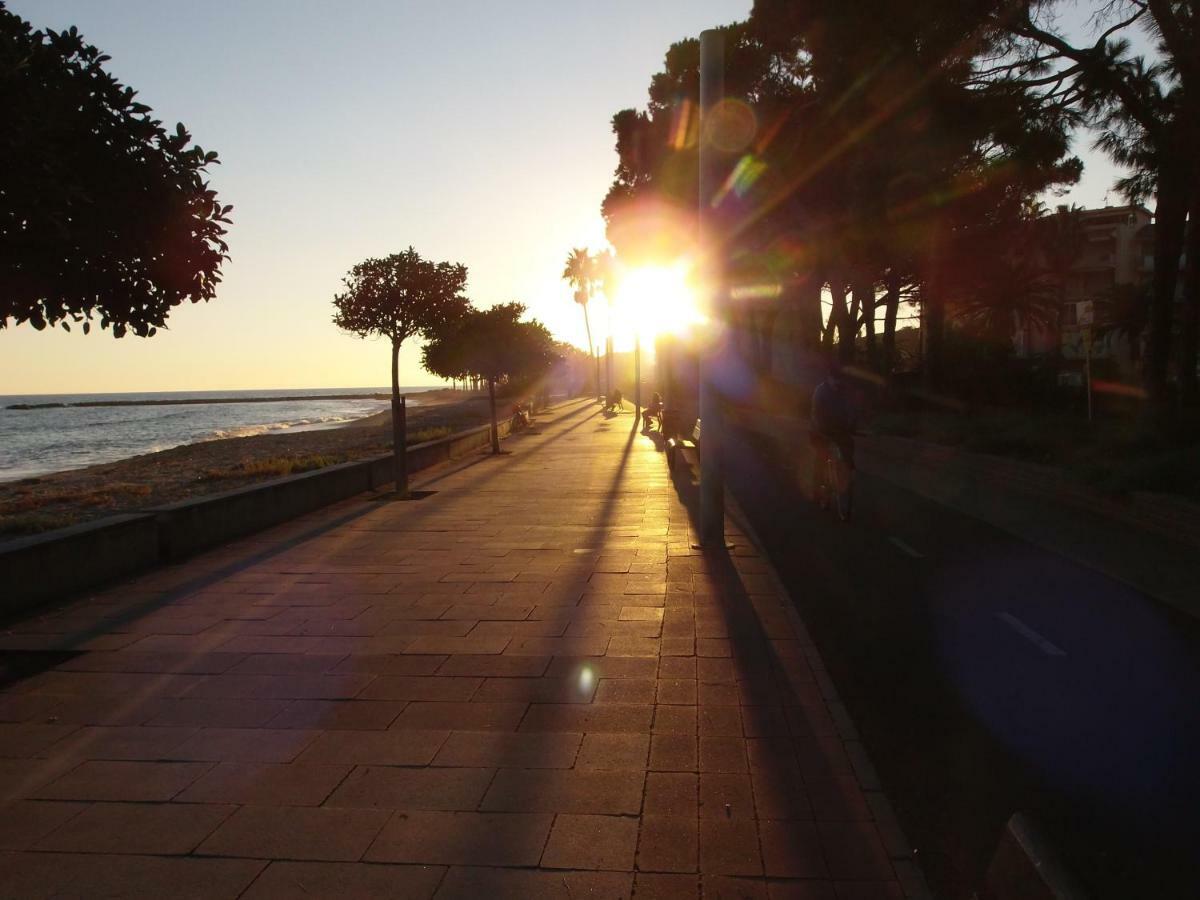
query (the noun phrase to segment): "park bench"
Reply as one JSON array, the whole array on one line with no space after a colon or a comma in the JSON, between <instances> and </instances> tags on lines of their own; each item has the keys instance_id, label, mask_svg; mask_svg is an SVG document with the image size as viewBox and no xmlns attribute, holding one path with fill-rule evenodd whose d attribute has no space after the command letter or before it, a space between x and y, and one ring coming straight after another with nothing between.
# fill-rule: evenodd
<instances>
[{"instance_id":1,"label":"park bench","mask_svg":"<svg viewBox=\"0 0 1200 900\"><path fill-rule=\"evenodd\" d=\"M677 455L684 451L697 449L701 436L701 420L697 419L691 434L690 438L672 437L667 441L666 450L667 461L669 470L673 472L675 468Z\"/></svg>"}]
</instances>

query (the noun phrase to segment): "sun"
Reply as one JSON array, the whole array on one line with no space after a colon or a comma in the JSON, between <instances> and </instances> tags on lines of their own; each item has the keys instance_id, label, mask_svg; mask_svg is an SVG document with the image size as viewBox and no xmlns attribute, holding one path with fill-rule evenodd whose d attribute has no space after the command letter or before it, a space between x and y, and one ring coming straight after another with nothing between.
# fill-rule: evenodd
<instances>
[{"instance_id":1,"label":"sun","mask_svg":"<svg viewBox=\"0 0 1200 900\"><path fill-rule=\"evenodd\" d=\"M681 263L668 266L648 265L627 270L621 277L612 308L614 343L618 351L632 348L635 338L640 337L643 342L652 342L657 335L681 332L704 321L704 317L699 310L695 294L689 283L689 268Z\"/></svg>"}]
</instances>

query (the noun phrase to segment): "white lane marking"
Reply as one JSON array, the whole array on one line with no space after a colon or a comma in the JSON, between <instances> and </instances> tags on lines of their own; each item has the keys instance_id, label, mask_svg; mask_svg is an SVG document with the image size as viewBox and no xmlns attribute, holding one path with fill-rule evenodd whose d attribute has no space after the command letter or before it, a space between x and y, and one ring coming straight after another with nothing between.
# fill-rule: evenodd
<instances>
[{"instance_id":1,"label":"white lane marking","mask_svg":"<svg viewBox=\"0 0 1200 900\"><path fill-rule=\"evenodd\" d=\"M918 551L901 539L895 536L888 537L889 542L911 557L919 559L923 558L923 554Z\"/></svg>"},{"instance_id":2,"label":"white lane marking","mask_svg":"<svg viewBox=\"0 0 1200 900\"><path fill-rule=\"evenodd\" d=\"M1027 639L1046 655L1053 656L1067 656L1066 652L1045 638L1018 618L1006 612L995 614L998 618L1023 637Z\"/></svg>"}]
</instances>

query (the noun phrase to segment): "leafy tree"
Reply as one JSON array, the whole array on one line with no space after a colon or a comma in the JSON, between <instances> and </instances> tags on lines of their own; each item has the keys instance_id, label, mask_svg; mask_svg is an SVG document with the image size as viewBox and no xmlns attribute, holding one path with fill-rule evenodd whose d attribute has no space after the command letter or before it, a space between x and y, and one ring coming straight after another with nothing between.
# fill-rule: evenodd
<instances>
[{"instance_id":1,"label":"leafy tree","mask_svg":"<svg viewBox=\"0 0 1200 900\"><path fill-rule=\"evenodd\" d=\"M539 321L521 322L526 307L513 301L483 310L472 310L455 325L437 331L423 351L423 365L433 374L443 377L461 377L465 374L475 375L488 383L491 420L491 440L493 453L500 453L496 404L496 384L501 381L536 377L545 373L558 359L553 340L547 329Z\"/></svg>"},{"instance_id":2,"label":"leafy tree","mask_svg":"<svg viewBox=\"0 0 1200 900\"><path fill-rule=\"evenodd\" d=\"M128 331L146 338L165 326L170 309L183 302L207 301L215 295L228 248L224 240L232 206L222 205L205 180L207 167L218 163L217 154L189 144L191 137L181 123L169 133L135 94L102 68L110 58L85 42L75 28L60 32L36 30L0 3L0 106L5 112L0 135L0 328L27 322L37 329L82 322L83 332L90 331L93 315L118 338Z\"/></svg>"},{"instance_id":3,"label":"leafy tree","mask_svg":"<svg viewBox=\"0 0 1200 900\"><path fill-rule=\"evenodd\" d=\"M999 17L1013 35L1015 60L1006 65L1004 76L1043 88L1045 103L1077 103L1102 134L1098 143L1120 164L1133 170L1118 186L1134 201L1155 194L1154 270L1145 371L1147 389L1156 413L1165 414L1178 270L1184 243L1186 220L1200 221L1200 80L1200 65L1197 61L1197 10L1194 0L1138 0L1108 3L1097 10L1096 19L1108 27L1090 44L1072 43L1047 15L1057 4L1051 0L1024 0ZM1197 321L1200 316L1200 288L1192 277L1187 289L1180 370L1182 386L1190 399L1197 393L1195 380ZM1145 27L1158 40L1158 63L1129 55L1129 43L1120 35L1134 25Z\"/></svg>"},{"instance_id":4,"label":"leafy tree","mask_svg":"<svg viewBox=\"0 0 1200 900\"><path fill-rule=\"evenodd\" d=\"M404 341L417 336L429 336L448 327L467 314L471 304L463 295L467 279L467 268L462 264L426 261L410 246L406 251L383 258L369 258L354 266L344 280L346 290L334 296L334 324L361 337L373 335L387 339L392 346L392 415L396 486L398 492L407 491L406 441L399 385L399 353Z\"/></svg>"}]
</instances>

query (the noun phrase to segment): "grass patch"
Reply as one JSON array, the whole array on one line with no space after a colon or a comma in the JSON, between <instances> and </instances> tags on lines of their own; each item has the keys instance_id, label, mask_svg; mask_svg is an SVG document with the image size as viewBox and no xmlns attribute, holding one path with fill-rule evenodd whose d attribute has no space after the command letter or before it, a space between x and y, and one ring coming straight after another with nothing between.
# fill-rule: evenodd
<instances>
[{"instance_id":1,"label":"grass patch","mask_svg":"<svg viewBox=\"0 0 1200 900\"><path fill-rule=\"evenodd\" d=\"M211 480L234 479L252 477L279 477L311 471L340 463L344 460L339 456L324 454L310 454L301 456L280 456L244 461L238 465L227 469L208 469L200 476L200 480Z\"/></svg>"},{"instance_id":2,"label":"grass patch","mask_svg":"<svg viewBox=\"0 0 1200 900\"><path fill-rule=\"evenodd\" d=\"M68 514L57 514L36 513L17 515L0 515L0 535L15 537L32 535L67 527L79 521L79 516Z\"/></svg>"},{"instance_id":3,"label":"grass patch","mask_svg":"<svg viewBox=\"0 0 1200 900\"><path fill-rule=\"evenodd\" d=\"M454 429L448 426L442 426L438 427L430 427L419 429L417 431L408 433L406 437L406 443L409 445L417 444L440 439L448 436L454 433Z\"/></svg>"}]
</instances>

